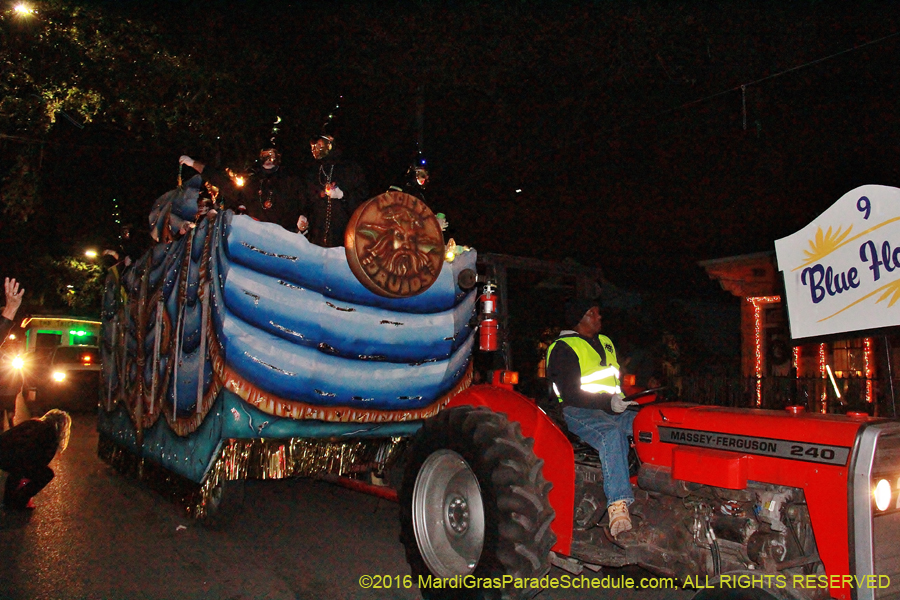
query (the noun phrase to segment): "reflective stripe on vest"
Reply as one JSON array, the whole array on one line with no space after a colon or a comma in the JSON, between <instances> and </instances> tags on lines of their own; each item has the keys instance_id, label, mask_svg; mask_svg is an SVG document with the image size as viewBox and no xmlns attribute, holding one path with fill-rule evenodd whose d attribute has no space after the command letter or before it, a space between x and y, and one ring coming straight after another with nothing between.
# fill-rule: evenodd
<instances>
[{"instance_id":1,"label":"reflective stripe on vest","mask_svg":"<svg viewBox=\"0 0 900 600\"><path fill-rule=\"evenodd\" d=\"M559 338L551 344L547 354L547 366L549 370L549 361L550 355L557 342L564 342L575 352L578 359L581 372L580 386L583 391L590 393L607 393L612 394L621 393L619 382L620 373L614 349L606 355L612 359L608 361L603 357L585 340L579 336L574 335ZM611 341L608 337L601 335L598 337L602 346L614 348ZM562 402L560 391L554 382L553 389L560 402Z\"/></svg>"}]
</instances>

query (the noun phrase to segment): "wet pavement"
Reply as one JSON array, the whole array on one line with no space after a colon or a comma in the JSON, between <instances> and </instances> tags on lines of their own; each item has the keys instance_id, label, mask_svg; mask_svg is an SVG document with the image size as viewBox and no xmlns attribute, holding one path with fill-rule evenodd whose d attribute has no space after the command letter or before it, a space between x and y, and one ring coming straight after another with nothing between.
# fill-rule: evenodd
<instances>
[{"instance_id":1,"label":"wet pavement","mask_svg":"<svg viewBox=\"0 0 900 600\"><path fill-rule=\"evenodd\" d=\"M418 590L402 588L403 576L410 574L399 538L397 504L315 480L248 481L244 489L242 511L215 531L187 518L179 508L137 480L124 477L98 458L94 415L76 415L69 449L50 464L57 476L34 500L37 508L25 512L0 510L0 600L48 599L146 600L341 599L419 599ZM615 598L619 600L637 599L690 598L690 593L678 591L600 591L547 590L536 596L540 600ZM402 589L365 589L359 586L363 575L399 582ZM555 568L550 576L560 578L565 574Z\"/></svg>"}]
</instances>

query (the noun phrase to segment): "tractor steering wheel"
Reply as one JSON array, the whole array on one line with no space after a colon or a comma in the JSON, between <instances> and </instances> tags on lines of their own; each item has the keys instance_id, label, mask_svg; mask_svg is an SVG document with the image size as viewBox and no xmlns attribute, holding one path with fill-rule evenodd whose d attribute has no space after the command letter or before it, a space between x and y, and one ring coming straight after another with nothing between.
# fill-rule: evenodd
<instances>
[{"instance_id":1,"label":"tractor steering wheel","mask_svg":"<svg viewBox=\"0 0 900 600\"><path fill-rule=\"evenodd\" d=\"M656 394L661 391L667 389L668 386L662 386L660 387L652 388L632 394L623 398L623 402L634 401L640 398L651 395ZM635 411L640 411L643 407L655 404L662 401L658 398L650 402L643 404L628 406L626 410Z\"/></svg>"}]
</instances>

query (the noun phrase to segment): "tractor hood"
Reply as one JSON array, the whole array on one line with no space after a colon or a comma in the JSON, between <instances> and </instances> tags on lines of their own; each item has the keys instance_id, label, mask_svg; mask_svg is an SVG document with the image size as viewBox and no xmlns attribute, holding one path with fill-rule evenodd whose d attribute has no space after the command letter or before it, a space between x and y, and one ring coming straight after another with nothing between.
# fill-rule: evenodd
<instances>
[{"instance_id":1,"label":"tractor hood","mask_svg":"<svg viewBox=\"0 0 900 600\"><path fill-rule=\"evenodd\" d=\"M634 423L635 445L642 462L669 469L675 479L733 489L742 489L748 480L782 484L792 479L789 475L808 469L814 475L824 469L847 469L858 432L869 423L883 421L863 414L840 415L808 413L801 407L789 407L785 410L740 409L672 403L649 406L641 410Z\"/></svg>"}]
</instances>

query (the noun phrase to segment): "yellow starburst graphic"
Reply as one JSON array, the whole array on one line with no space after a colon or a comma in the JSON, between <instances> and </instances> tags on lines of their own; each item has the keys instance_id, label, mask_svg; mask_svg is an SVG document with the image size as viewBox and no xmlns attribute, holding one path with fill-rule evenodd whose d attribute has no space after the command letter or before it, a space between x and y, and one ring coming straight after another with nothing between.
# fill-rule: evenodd
<instances>
[{"instance_id":1,"label":"yellow starburst graphic","mask_svg":"<svg viewBox=\"0 0 900 600\"><path fill-rule=\"evenodd\" d=\"M847 230L842 233L842 227L839 227L837 231L833 233L833 228L829 227L827 232L823 232L822 228L818 227L816 234L814 239L809 241L810 250L804 250L805 259L801 267L814 263L836 250L850 233L854 225L850 225Z\"/></svg>"},{"instance_id":2,"label":"yellow starburst graphic","mask_svg":"<svg viewBox=\"0 0 900 600\"><path fill-rule=\"evenodd\" d=\"M869 299L877 294L881 293L881 295L876 301L876 305L889 297L888 308L892 307L900 298L900 278L882 286L849 304L836 312L830 315L818 320L818 322L823 322L834 317L855 306Z\"/></svg>"},{"instance_id":3,"label":"yellow starburst graphic","mask_svg":"<svg viewBox=\"0 0 900 600\"><path fill-rule=\"evenodd\" d=\"M877 299L876 304L881 302L890 296L890 300L888 303L888 307L892 307L900 298L900 280L897 280L881 288L885 292Z\"/></svg>"}]
</instances>

